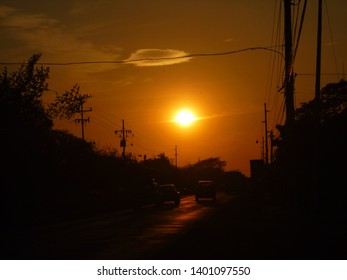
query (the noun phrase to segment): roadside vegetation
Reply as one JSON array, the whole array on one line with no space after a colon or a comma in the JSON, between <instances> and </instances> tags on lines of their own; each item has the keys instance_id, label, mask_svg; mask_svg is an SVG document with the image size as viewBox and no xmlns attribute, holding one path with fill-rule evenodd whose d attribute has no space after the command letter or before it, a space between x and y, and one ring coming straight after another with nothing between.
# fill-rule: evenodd
<instances>
[{"instance_id":1,"label":"roadside vegetation","mask_svg":"<svg viewBox=\"0 0 347 280\"><path fill-rule=\"evenodd\" d=\"M273 141L276 148L275 161L267 168L263 178L263 184L265 191L284 207L288 214L296 218L330 222L340 222L345 221L347 212L347 171L347 83L344 79L336 83L330 83L321 89L320 99L301 104L295 111L295 122L291 125L278 125L279 137Z\"/></svg>"},{"instance_id":2,"label":"roadside vegetation","mask_svg":"<svg viewBox=\"0 0 347 280\"><path fill-rule=\"evenodd\" d=\"M153 183L153 179L159 183L175 183L180 188L182 195L192 193L192 188L199 178L214 180L222 186L226 185L227 174L234 173L238 181L247 181L246 177L239 172L224 172L225 162L217 158L211 158L183 168L176 168L164 153L140 162L128 155L124 160L117 152L98 149L93 143L85 141L67 132L53 129L54 118L71 119L78 112L83 104L92 96L88 94L82 94L77 84L62 94L57 94L55 100L50 104L43 104L43 97L48 90L49 68L37 65L41 55L34 55L17 70L10 73L5 68L0 75L0 143L2 167L1 172L1 212L2 220L1 227L6 228L29 227L95 215L132 207L132 200L135 194L143 194Z\"/></svg>"},{"instance_id":3,"label":"roadside vegetation","mask_svg":"<svg viewBox=\"0 0 347 280\"><path fill-rule=\"evenodd\" d=\"M132 207L135 194L144 194L154 181L158 183L175 183L179 188L182 195L193 193L193 188L198 180L214 180L221 190L232 193L244 191L255 211L261 213L262 208L273 207L279 213L285 213L290 216L304 218L311 217L323 221L345 221L347 210L346 202L347 198L347 82L343 80L337 83L328 84L322 89L320 100L302 104L296 111L295 122L291 125L277 126L280 135L273 142L276 147L275 158L272 164L265 166L262 175L258 178L248 178L238 171L224 172L225 162L218 157L205 159L185 167L176 168L164 153L158 155L154 158L138 161L130 156L123 158L113 151L98 149L93 143L85 141L67 132L53 129L54 118L70 119L78 112L83 104L92 96L88 94L82 94L77 84L62 94L57 94L56 99L50 104L44 104L42 98L48 90L49 68L37 65L41 55L33 55L26 64L22 65L18 70L10 73L6 68L0 73L0 121L1 177L1 194L0 198L2 222L1 227L5 229L27 227L52 223L101 214Z\"/></svg>"}]
</instances>

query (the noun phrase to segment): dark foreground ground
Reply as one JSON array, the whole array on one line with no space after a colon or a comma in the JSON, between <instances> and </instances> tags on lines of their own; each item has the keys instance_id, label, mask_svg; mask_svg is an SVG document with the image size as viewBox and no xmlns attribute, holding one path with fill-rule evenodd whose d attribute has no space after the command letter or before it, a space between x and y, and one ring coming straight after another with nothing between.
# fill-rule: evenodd
<instances>
[{"instance_id":1,"label":"dark foreground ground","mask_svg":"<svg viewBox=\"0 0 347 280\"><path fill-rule=\"evenodd\" d=\"M248 191L234 194L224 203L217 203L218 207L211 207L216 209L189 228L180 235L162 246L157 250L149 250L142 259L183 260L272 260L278 259L283 260L347 260L347 227L346 218L343 214L335 215L326 215L324 219L315 219L315 223L311 219L305 218L298 212L294 215L279 203L275 201L260 197L259 194ZM23 250L20 245L11 243L9 235L1 231L0 249L2 246ZM3 259L8 259L10 255L18 259L18 251L7 251L2 248L0 254ZM30 248L26 241L21 241L26 247ZM14 232L21 233L20 229Z\"/></svg>"},{"instance_id":2,"label":"dark foreground ground","mask_svg":"<svg viewBox=\"0 0 347 280\"><path fill-rule=\"evenodd\" d=\"M260 201L255 195L245 194L237 194L232 201L202 223L185 234L176 241L157 254L150 258L155 259L222 259L241 259L248 260L252 259L271 260L275 259L288 260L303 260L307 259L318 260L324 260L347 259L347 224L337 219L313 222L308 219L301 218L300 215L294 216L285 212L282 206Z\"/></svg>"}]
</instances>

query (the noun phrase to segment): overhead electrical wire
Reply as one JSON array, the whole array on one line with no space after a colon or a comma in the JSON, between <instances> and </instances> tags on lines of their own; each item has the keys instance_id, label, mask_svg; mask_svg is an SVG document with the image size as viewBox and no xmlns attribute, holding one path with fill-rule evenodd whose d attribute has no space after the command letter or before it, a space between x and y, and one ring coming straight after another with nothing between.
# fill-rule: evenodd
<instances>
[{"instance_id":1,"label":"overhead electrical wire","mask_svg":"<svg viewBox=\"0 0 347 280\"><path fill-rule=\"evenodd\" d=\"M273 130L276 123L276 119L278 108L278 103L279 95L277 90L273 90L274 84L278 85L283 84L284 70L284 60L279 56L274 54L270 57L268 74L269 76L267 84L267 95L266 100L268 111L270 114L268 119L273 121L273 125L271 130ZM281 37L282 23L282 1L274 1L274 7L273 24L271 40L271 45L276 46L276 50L281 53L283 53L283 38ZM261 133L263 135L263 128Z\"/></svg>"},{"instance_id":2,"label":"overhead electrical wire","mask_svg":"<svg viewBox=\"0 0 347 280\"><path fill-rule=\"evenodd\" d=\"M305 16L306 14L307 0L304 1L299 0L299 1L292 4L294 7L292 14L293 20L293 24L292 28L293 32L292 34L294 50L293 48L293 55L291 65L292 69L294 66L295 60L299 45L303 27ZM273 109L269 109L274 111L273 128L277 124L282 122L284 117L285 109L285 96L281 104L279 109L278 107L278 94L275 95L275 100L273 105ZM284 73L283 71L278 71L278 84L283 83ZM283 60L277 60L278 64L277 65L277 69L282 69L283 65ZM278 39L280 33L281 25L279 20L278 25ZM283 47L283 43L280 45L278 41L274 42L271 43ZM300 8L303 1L303 5L301 15L300 14ZM282 13L280 8L279 18ZM279 90L280 92L283 88L283 85ZM295 73L295 75L300 75L302 74ZM282 51L276 50L278 51L282 53ZM300 17L300 21L299 20Z\"/></svg>"},{"instance_id":3,"label":"overhead electrical wire","mask_svg":"<svg viewBox=\"0 0 347 280\"><path fill-rule=\"evenodd\" d=\"M157 150L155 150L149 147L143 142L137 138L134 137L132 140L138 148L139 148L143 151L149 152L150 153L154 155L157 154L164 153Z\"/></svg>"},{"instance_id":4,"label":"overhead electrical wire","mask_svg":"<svg viewBox=\"0 0 347 280\"><path fill-rule=\"evenodd\" d=\"M266 103L269 104L272 90L272 86L274 74L274 69L275 59L274 54L272 55L271 53L271 58L269 62L268 69L268 77L266 93L267 91L267 97L265 97ZM273 18L271 40L271 44L275 43L274 42L275 26L276 15L277 9L277 1L275 1L275 5ZM277 41L277 36L276 38L276 43ZM270 73L271 71L271 75Z\"/></svg>"},{"instance_id":5,"label":"overhead electrical wire","mask_svg":"<svg viewBox=\"0 0 347 280\"><path fill-rule=\"evenodd\" d=\"M142 140L143 139L144 139L149 142L154 144L156 147L160 146L166 150L169 151L169 150L168 146L164 145L161 144L156 142L157 141L153 141L153 139L149 139L149 138L142 135L140 135ZM136 128L135 130L131 123L129 125L129 121L127 121L127 126L130 127L131 130L135 132L136 130L137 132ZM143 145L147 145L143 142L144 141L138 140L141 141ZM136 132L136 134L134 132L134 135L137 135L140 133ZM137 139L139 139L138 137Z\"/></svg>"},{"instance_id":6,"label":"overhead electrical wire","mask_svg":"<svg viewBox=\"0 0 347 280\"><path fill-rule=\"evenodd\" d=\"M98 118L94 116L91 118L91 122L94 121L101 127L108 131L109 131L113 128L109 128L111 127L103 121Z\"/></svg>"},{"instance_id":7,"label":"overhead electrical wire","mask_svg":"<svg viewBox=\"0 0 347 280\"><path fill-rule=\"evenodd\" d=\"M276 113L274 120L273 125L274 126L278 124L282 124L284 120L285 108L285 99L283 98L279 108Z\"/></svg>"},{"instance_id":8,"label":"overhead electrical wire","mask_svg":"<svg viewBox=\"0 0 347 280\"><path fill-rule=\"evenodd\" d=\"M110 132L110 133L114 131L115 127L117 126L114 121L110 120L112 119L107 116L107 113L104 112L97 106L92 107L94 108L93 112L94 114L90 121L92 121L99 126L104 129ZM158 144L156 145L159 146L165 147L165 151L161 151L150 148L148 145L133 134L131 141L139 148L154 155L155 154L159 154L165 152L171 151L174 149L169 149L167 148L169 147ZM131 130L135 130L129 124L129 122L127 122L127 125ZM148 139L147 140L153 143L153 141Z\"/></svg>"},{"instance_id":9,"label":"overhead electrical wire","mask_svg":"<svg viewBox=\"0 0 347 280\"><path fill-rule=\"evenodd\" d=\"M295 73L295 75L300 76L314 76L317 74L313 73ZM336 73L322 72L324 73L320 73L320 75L326 75L324 76L335 75L335 76L338 75L336 76L340 75L337 71Z\"/></svg>"},{"instance_id":10,"label":"overhead electrical wire","mask_svg":"<svg viewBox=\"0 0 347 280\"><path fill-rule=\"evenodd\" d=\"M109 125L113 128L117 125L116 124L115 120L113 120L107 116L105 112L99 108L99 106L94 105L93 108L94 108L94 112L100 115L108 124Z\"/></svg>"},{"instance_id":11,"label":"overhead electrical wire","mask_svg":"<svg viewBox=\"0 0 347 280\"><path fill-rule=\"evenodd\" d=\"M292 12L292 20L293 18L292 25L292 42L294 46L295 39L297 34L298 24L299 14L300 2L302 1L298 0L300 1L297 3L293 3L292 6L293 7Z\"/></svg>"},{"instance_id":12,"label":"overhead electrical wire","mask_svg":"<svg viewBox=\"0 0 347 280\"><path fill-rule=\"evenodd\" d=\"M327 1L326 0L324 1L325 3L326 11L328 24L329 28L330 37L333 53L335 65L337 73L337 77L339 80L340 76L337 61L335 48L335 44L333 40L332 30L331 25L329 12L328 7Z\"/></svg>"},{"instance_id":13,"label":"overhead electrical wire","mask_svg":"<svg viewBox=\"0 0 347 280\"><path fill-rule=\"evenodd\" d=\"M60 62L38 62L37 65L50 66L66 66L74 65L97 64L127 64L137 62L153 61L172 60L188 58L200 57L217 56L222 56L229 55L242 52L251 51L261 50L270 51L278 54L284 58L283 54L275 49L278 46L273 46L263 47L252 47L246 48L230 51L223 52L207 53L196 53L179 56L171 57L146 58L136 59L117 60L111 61L113 60L107 61L108 60L100 61L94 61ZM0 65L25 65L28 63L18 62L0 62Z\"/></svg>"},{"instance_id":14,"label":"overhead electrical wire","mask_svg":"<svg viewBox=\"0 0 347 280\"><path fill-rule=\"evenodd\" d=\"M299 31L296 41L296 43L293 55L293 59L292 64L294 64L295 59L298 48L301 35L304 21L305 16L306 12L307 0L305 0L302 13L301 16Z\"/></svg>"}]
</instances>

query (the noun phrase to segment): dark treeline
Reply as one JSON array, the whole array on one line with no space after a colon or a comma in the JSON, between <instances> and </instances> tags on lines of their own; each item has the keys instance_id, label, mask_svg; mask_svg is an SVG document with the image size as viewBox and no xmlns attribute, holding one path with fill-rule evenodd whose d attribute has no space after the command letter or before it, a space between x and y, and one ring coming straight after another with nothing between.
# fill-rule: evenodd
<instances>
[{"instance_id":1,"label":"dark treeline","mask_svg":"<svg viewBox=\"0 0 347 280\"><path fill-rule=\"evenodd\" d=\"M99 214L131 207L137 207L142 203L133 198L145 198L155 179L156 183L176 183L182 194L189 194L198 180L213 180L228 191L238 190L246 185L254 188L247 194L254 194L254 207L269 206L275 204L291 216L304 218L311 217L325 221L340 221L345 219L347 211L346 199L347 195L347 82L343 80L339 82L326 85L321 91L320 100L304 103L296 110L294 123L290 125L278 125L279 136L272 142L276 148L274 160L269 166L265 166L263 176L249 185L246 177L238 171L224 172L225 162L217 157L203 160L182 168L176 168L164 153L158 155L154 158L138 161L128 155L125 160L114 151L97 149L93 143L87 142L67 132L53 129L53 121L55 117L71 119L90 95L80 93L78 85L58 96L52 104L44 104L42 98L48 90L49 68L36 66L40 55L35 55L16 71L9 73L5 68L0 75L0 112L1 176L1 205L2 227L32 226Z\"/></svg>"},{"instance_id":2,"label":"dark treeline","mask_svg":"<svg viewBox=\"0 0 347 280\"><path fill-rule=\"evenodd\" d=\"M274 163L268 168L267 173L264 177L264 188L282 204L290 215L297 217L333 222L345 220L347 212L347 106L347 82L343 80L339 82L326 85L321 91L320 99L304 103L295 111L295 122L291 125L276 126L280 133L279 137L273 141L277 148Z\"/></svg>"},{"instance_id":3,"label":"dark treeline","mask_svg":"<svg viewBox=\"0 0 347 280\"><path fill-rule=\"evenodd\" d=\"M230 185L234 180L239 185L247 180L241 172L223 172L225 162L217 158L210 158L182 168L176 168L165 154L139 162L129 156L123 159L116 152L97 149L94 144L84 141L68 132L53 129L53 118L71 119L91 95L80 94L78 85L74 85L71 90L57 96L52 104L44 104L42 98L48 90L49 68L36 66L40 55L35 55L16 71L9 73L5 68L0 75L0 109L1 185L1 212L2 220L1 227L8 228L40 225L105 213L116 210L136 206L147 201L135 201L135 197L145 198L154 181L158 183L176 183L183 194L192 192L192 188L198 180L207 179L216 181L220 186Z\"/></svg>"}]
</instances>

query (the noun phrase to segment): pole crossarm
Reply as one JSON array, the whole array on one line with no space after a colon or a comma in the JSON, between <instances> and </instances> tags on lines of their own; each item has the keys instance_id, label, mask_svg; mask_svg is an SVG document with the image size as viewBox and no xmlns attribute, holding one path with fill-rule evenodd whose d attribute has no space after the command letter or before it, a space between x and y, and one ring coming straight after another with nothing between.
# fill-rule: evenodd
<instances>
[{"instance_id":1,"label":"pole crossarm","mask_svg":"<svg viewBox=\"0 0 347 280\"><path fill-rule=\"evenodd\" d=\"M122 129L120 130L115 130L115 132L116 136L119 132L121 134L120 137L121 137L120 146L123 149L122 154L123 159L125 159L126 152L127 140L128 134L132 134L132 131L125 128L124 120L122 120Z\"/></svg>"},{"instance_id":2,"label":"pole crossarm","mask_svg":"<svg viewBox=\"0 0 347 280\"><path fill-rule=\"evenodd\" d=\"M88 117L89 118L84 118L84 113L89 112L93 111L92 110L92 108L86 109L84 111L83 106L83 105L82 103L80 111L76 112L79 113L81 116L81 118L79 118L75 119L76 124L77 123L81 123L82 131L82 138L83 142L85 138L84 131L84 125L86 122L90 122L90 118Z\"/></svg>"}]
</instances>

